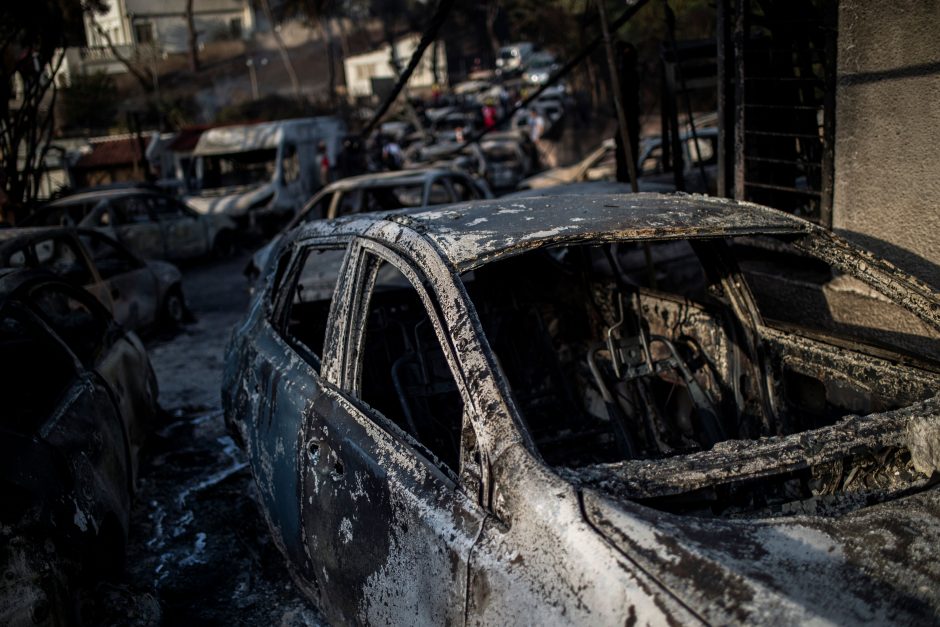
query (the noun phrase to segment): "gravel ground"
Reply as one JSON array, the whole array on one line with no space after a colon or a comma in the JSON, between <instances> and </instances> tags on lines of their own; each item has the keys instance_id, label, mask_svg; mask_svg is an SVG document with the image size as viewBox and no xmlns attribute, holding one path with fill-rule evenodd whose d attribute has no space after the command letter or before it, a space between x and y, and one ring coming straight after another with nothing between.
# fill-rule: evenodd
<instances>
[{"instance_id":1,"label":"gravel ground","mask_svg":"<svg viewBox=\"0 0 940 627\"><path fill-rule=\"evenodd\" d=\"M166 414L166 424L150 441L143 455L139 488L132 518L124 581L99 585L82 608L83 623L95 624L175 625L179 624L296 626L325 625L322 616L302 598L291 582L283 558L274 545L255 502L255 488L242 453L225 431L220 404L220 389L223 349L233 326L242 316L248 301L246 281L240 274L248 256L243 256L184 269L184 291L195 319L175 335L151 338L147 347L159 381L161 406Z\"/></svg>"}]
</instances>

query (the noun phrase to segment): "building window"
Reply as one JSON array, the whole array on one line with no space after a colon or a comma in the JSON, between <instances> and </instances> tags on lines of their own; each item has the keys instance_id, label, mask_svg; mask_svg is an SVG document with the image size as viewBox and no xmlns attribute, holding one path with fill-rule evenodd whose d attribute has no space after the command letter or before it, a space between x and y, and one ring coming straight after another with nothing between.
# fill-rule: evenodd
<instances>
[{"instance_id":1,"label":"building window","mask_svg":"<svg viewBox=\"0 0 940 627\"><path fill-rule=\"evenodd\" d=\"M229 31L232 38L240 38L243 33L243 29L242 22L241 18L232 18L229 22Z\"/></svg>"},{"instance_id":2,"label":"building window","mask_svg":"<svg viewBox=\"0 0 940 627\"><path fill-rule=\"evenodd\" d=\"M149 44L154 42L154 31L152 23L139 23L134 25L135 37L137 44Z\"/></svg>"}]
</instances>

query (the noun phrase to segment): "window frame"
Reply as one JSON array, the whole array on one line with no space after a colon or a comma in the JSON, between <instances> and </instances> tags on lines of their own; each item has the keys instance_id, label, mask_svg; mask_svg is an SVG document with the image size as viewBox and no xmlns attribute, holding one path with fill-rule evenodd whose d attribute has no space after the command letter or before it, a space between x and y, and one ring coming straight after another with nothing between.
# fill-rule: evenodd
<instances>
[{"instance_id":1,"label":"window frame","mask_svg":"<svg viewBox=\"0 0 940 627\"><path fill-rule=\"evenodd\" d=\"M66 348L74 361L81 365L82 369L92 370L112 348L121 332L109 311L88 291L63 282L44 281L30 286L19 296L22 309L29 311L32 316L42 324L44 330L55 338L62 346ZM52 290L57 291L78 302L88 310L89 314L103 324L103 332L96 342L100 342L95 353L87 363L53 323L33 301L34 294L42 290Z\"/></svg>"},{"instance_id":2,"label":"window frame","mask_svg":"<svg viewBox=\"0 0 940 627\"><path fill-rule=\"evenodd\" d=\"M120 273L113 274L106 278L100 273L95 257L85 244L83 237L97 238L118 251L120 254L133 262L133 264L128 272L136 271L147 268L146 263L117 240L99 231L91 229L83 229L75 232L75 237L78 246L85 256L87 262L91 267L98 281L106 281Z\"/></svg>"},{"instance_id":3,"label":"window frame","mask_svg":"<svg viewBox=\"0 0 940 627\"><path fill-rule=\"evenodd\" d=\"M335 341L341 345L338 367L333 384L338 392L358 409L374 424L397 439L414 457L443 476L453 487L471 495L480 493L483 482L478 486L465 485L462 479L465 452L462 437L458 468L450 468L422 443L399 427L389 418L369 405L361 396L361 378L368 312L379 264L370 263L373 259L390 264L402 274L416 292L434 330L435 337L440 345L464 407L461 428L462 433L468 428L472 429L478 446L482 446L481 436L476 429L475 410L466 385L466 377L453 344L447 336L447 323L428 281L418 266L405 257L381 243L364 237L358 237L352 242L341 279L346 299L346 311L340 312L331 308L331 323L338 322L332 318L334 313L345 316L338 330L343 334ZM337 324L331 324L330 329L337 330Z\"/></svg>"},{"instance_id":4,"label":"window frame","mask_svg":"<svg viewBox=\"0 0 940 627\"><path fill-rule=\"evenodd\" d=\"M327 352L326 347L330 346L330 331L337 325L337 301L342 295L341 288L346 267L349 262L352 243L350 237L327 237L301 241L279 255L278 265L287 258L285 271L271 275L270 296L268 302L267 320L279 337L302 359L323 377L322 368ZM338 250L345 249L345 256L342 260L331 300L327 321L327 329L324 339L324 350L322 355L315 355L312 350L288 332L288 318L295 288L309 251L314 250Z\"/></svg>"}]
</instances>

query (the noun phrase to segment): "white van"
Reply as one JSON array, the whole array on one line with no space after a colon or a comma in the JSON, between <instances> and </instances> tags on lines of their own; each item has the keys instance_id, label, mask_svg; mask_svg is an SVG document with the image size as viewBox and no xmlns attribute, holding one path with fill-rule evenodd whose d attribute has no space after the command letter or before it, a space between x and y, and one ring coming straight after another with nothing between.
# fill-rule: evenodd
<instances>
[{"instance_id":1,"label":"white van","mask_svg":"<svg viewBox=\"0 0 940 627\"><path fill-rule=\"evenodd\" d=\"M185 200L200 213L224 213L236 220L242 227L280 221L290 217L327 181L321 181L318 145L324 145L329 162L335 165L346 130L342 120L329 116L214 128L202 134L193 153L192 188Z\"/></svg>"}]
</instances>

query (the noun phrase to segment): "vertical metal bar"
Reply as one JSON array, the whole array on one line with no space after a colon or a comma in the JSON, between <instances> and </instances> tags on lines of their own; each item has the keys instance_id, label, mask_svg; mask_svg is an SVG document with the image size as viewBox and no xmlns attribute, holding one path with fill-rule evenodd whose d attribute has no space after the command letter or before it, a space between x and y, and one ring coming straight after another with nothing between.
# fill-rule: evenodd
<instances>
[{"instance_id":1,"label":"vertical metal bar","mask_svg":"<svg viewBox=\"0 0 940 627\"><path fill-rule=\"evenodd\" d=\"M821 161L820 225L831 229L833 225L834 169L836 94L838 11L838 2L834 1L827 3L824 16L825 40L824 62L825 84L825 92L823 104L823 149Z\"/></svg>"},{"instance_id":2,"label":"vertical metal bar","mask_svg":"<svg viewBox=\"0 0 940 627\"><path fill-rule=\"evenodd\" d=\"M734 0L735 4L734 28L733 41L734 46L735 84L734 159L734 199L745 200L745 98L746 94L745 79L744 49L747 35L747 3L751 0Z\"/></svg>"},{"instance_id":3,"label":"vertical metal bar","mask_svg":"<svg viewBox=\"0 0 940 627\"><path fill-rule=\"evenodd\" d=\"M611 80L611 85L622 143L625 153L626 161L631 183L632 193L638 193L637 175L633 149L626 122L626 118L621 99L620 83L611 40L604 0L597 0L597 4Z\"/></svg>"},{"instance_id":4,"label":"vertical metal bar","mask_svg":"<svg viewBox=\"0 0 940 627\"><path fill-rule=\"evenodd\" d=\"M729 141L733 134L733 119L729 96L732 90L730 81L729 60L733 58L729 35L731 31L729 27L732 14L729 9L729 0L717 0L716 17L717 110L718 114L718 155L717 196L726 198L730 192L729 178L733 144Z\"/></svg>"},{"instance_id":5,"label":"vertical metal bar","mask_svg":"<svg viewBox=\"0 0 940 627\"><path fill-rule=\"evenodd\" d=\"M661 99L660 111L661 123L661 161L663 172L669 171L672 166L670 133L669 124L668 91L666 78L665 61L661 59L660 75L661 73L661 91L660 95Z\"/></svg>"},{"instance_id":6,"label":"vertical metal bar","mask_svg":"<svg viewBox=\"0 0 940 627\"><path fill-rule=\"evenodd\" d=\"M674 184L677 191L685 191L684 176L684 153L682 149L678 119L678 107L675 80L675 62L668 64L664 60L667 94L666 102L668 107L671 130L670 139L671 143Z\"/></svg>"},{"instance_id":7,"label":"vertical metal bar","mask_svg":"<svg viewBox=\"0 0 940 627\"><path fill-rule=\"evenodd\" d=\"M691 101L682 70L680 55L675 36L675 16L667 0L663 1L667 35L673 52L675 64L675 73L678 79L686 110L687 122L694 145L698 168L702 183L704 193L708 193L708 179L702 159L698 138L693 116ZM689 158L693 157L690 150Z\"/></svg>"}]
</instances>

